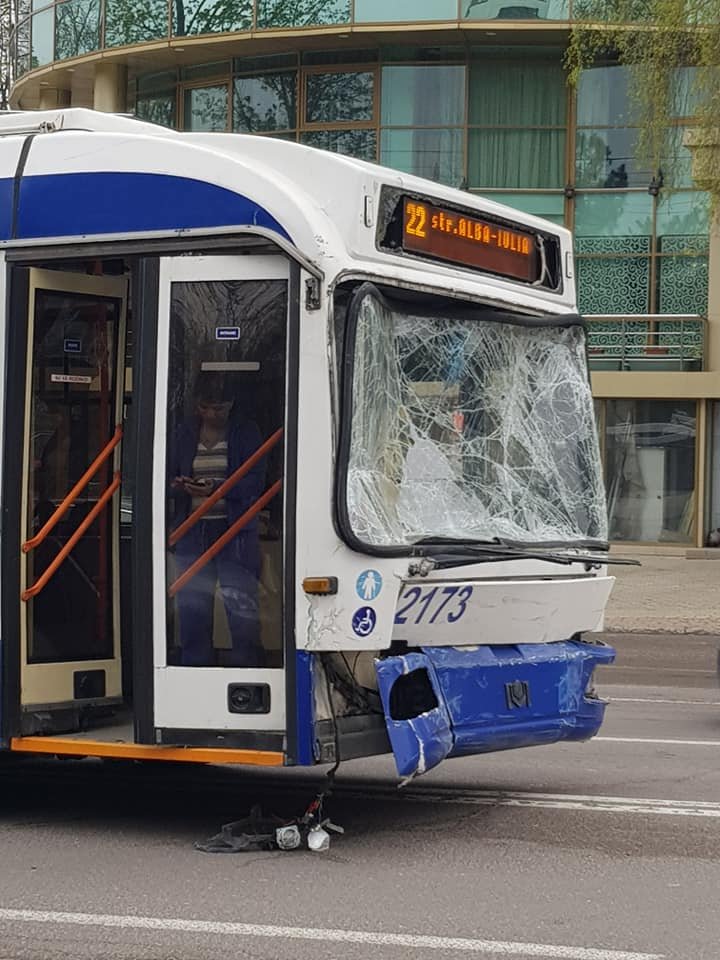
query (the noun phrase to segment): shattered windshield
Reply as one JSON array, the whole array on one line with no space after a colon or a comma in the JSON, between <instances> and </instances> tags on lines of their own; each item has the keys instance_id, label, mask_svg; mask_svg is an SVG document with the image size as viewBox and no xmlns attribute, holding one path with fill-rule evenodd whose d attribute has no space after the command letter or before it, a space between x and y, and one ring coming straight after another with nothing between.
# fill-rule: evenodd
<instances>
[{"instance_id":1,"label":"shattered windshield","mask_svg":"<svg viewBox=\"0 0 720 960\"><path fill-rule=\"evenodd\" d=\"M341 511L350 534L363 544L378 547L406 547L429 537L488 541L497 538L534 543L552 542L607 541L606 509L582 326L503 317L491 311L416 308L413 304L385 298L372 284L363 284L350 305L347 348L351 355L352 382L348 389L350 426L346 455L346 484Z\"/></svg>"}]
</instances>

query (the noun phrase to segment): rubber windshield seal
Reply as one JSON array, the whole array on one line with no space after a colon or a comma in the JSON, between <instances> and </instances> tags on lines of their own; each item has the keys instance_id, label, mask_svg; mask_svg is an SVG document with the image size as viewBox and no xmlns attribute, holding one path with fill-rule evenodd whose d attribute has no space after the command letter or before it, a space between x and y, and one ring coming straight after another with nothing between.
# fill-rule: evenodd
<instances>
[{"instance_id":1,"label":"rubber windshield seal","mask_svg":"<svg viewBox=\"0 0 720 960\"><path fill-rule=\"evenodd\" d=\"M432 553L433 544L431 539L422 544L375 545L366 543L356 536L350 522L347 494L348 486L348 470L352 437L353 387L355 350L357 335L357 320L361 303L370 293L390 309L406 309L408 301L383 291L374 283L367 281L360 284L353 293L348 305L345 321L344 349L340 368L341 378L340 428L335 483L335 523L338 533L350 549L361 554L380 557L406 557L427 556ZM472 305L458 307L446 298L438 297L443 303L443 316L454 319L463 319L478 322L496 322L531 328L561 328L578 327L586 332L587 326L581 314L523 314ZM581 538L573 541L522 542L522 546L535 549L545 547L609 551L608 542ZM424 317L432 317L437 315L434 311L413 301L413 315ZM474 544L479 546L478 541L469 540L465 542L457 540L458 550Z\"/></svg>"}]
</instances>

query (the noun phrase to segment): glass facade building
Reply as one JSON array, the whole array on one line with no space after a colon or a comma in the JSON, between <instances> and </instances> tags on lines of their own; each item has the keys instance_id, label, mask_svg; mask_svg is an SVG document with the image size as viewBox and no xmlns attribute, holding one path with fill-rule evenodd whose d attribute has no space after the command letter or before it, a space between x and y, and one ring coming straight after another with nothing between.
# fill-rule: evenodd
<instances>
[{"instance_id":1,"label":"glass facade building","mask_svg":"<svg viewBox=\"0 0 720 960\"><path fill-rule=\"evenodd\" d=\"M720 307L712 304L714 250L706 195L693 185L691 155L682 142L692 119L692 72L676 71L677 110L666 136L666 163L652 171L641 161L627 69L607 63L585 72L576 90L568 88L563 59L573 12L570 0L285 0L27 0L15 36L16 81L12 105L23 107L78 105L130 111L145 119L182 130L236 132L278 137L373 161L497 200L568 226L575 234L578 302L590 325L590 357L608 487L612 538L616 540L701 545L709 529L720 524L719 350L708 349L708 321Z\"/></svg>"}]
</instances>

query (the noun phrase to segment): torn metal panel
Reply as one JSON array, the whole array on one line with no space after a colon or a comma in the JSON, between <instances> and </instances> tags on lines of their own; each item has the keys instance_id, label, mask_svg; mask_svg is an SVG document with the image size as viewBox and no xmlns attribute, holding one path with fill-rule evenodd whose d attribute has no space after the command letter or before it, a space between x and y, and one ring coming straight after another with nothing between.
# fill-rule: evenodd
<instances>
[{"instance_id":1,"label":"torn metal panel","mask_svg":"<svg viewBox=\"0 0 720 960\"><path fill-rule=\"evenodd\" d=\"M606 541L607 527L604 491L585 354L585 336L581 325L549 325L549 321L500 318L493 311L437 315L385 298L370 284L363 285L351 310L355 317L350 450L347 475L347 513L352 534L361 542L375 547L408 546L425 537L479 540L505 539L526 542Z\"/></svg>"},{"instance_id":2,"label":"torn metal panel","mask_svg":"<svg viewBox=\"0 0 720 960\"><path fill-rule=\"evenodd\" d=\"M388 730L399 774L404 777L422 774L446 757L470 755L568 740L585 740L595 735L603 720L605 703L588 694L594 668L613 661L616 653L608 646L566 640L555 644L520 644L511 647L429 648L376 662L376 669Z\"/></svg>"},{"instance_id":3,"label":"torn metal panel","mask_svg":"<svg viewBox=\"0 0 720 960\"><path fill-rule=\"evenodd\" d=\"M450 754L454 744L449 715L435 673L425 652L413 653L376 661L378 685L386 719L387 728L399 775L405 777L423 774L436 766Z\"/></svg>"}]
</instances>

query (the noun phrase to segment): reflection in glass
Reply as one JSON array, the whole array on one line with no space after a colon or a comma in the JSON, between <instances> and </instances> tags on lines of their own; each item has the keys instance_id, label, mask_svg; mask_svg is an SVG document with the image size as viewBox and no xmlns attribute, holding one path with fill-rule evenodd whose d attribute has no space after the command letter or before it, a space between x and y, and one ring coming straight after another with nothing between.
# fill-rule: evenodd
<instances>
[{"instance_id":1,"label":"reflection in glass","mask_svg":"<svg viewBox=\"0 0 720 960\"><path fill-rule=\"evenodd\" d=\"M54 38L54 9L50 8L32 16L31 57L31 69L49 63L53 60Z\"/></svg>"},{"instance_id":2,"label":"reflection in glass","mask_svg":"<svg viewBox=\"0 0 720 960\"><path fill-rule=\"evenodd\" d=\"M290 27L300 27L324 24L347 23L350 19L350 0L257 0L257 28Z\"/></svg>"},{"instance_id":3,"label":"reflection in glass","mask_svg":"<svg viewBox=\"0 0 720 960\"><path fill-rule=\"evenodd\" d=\"M167 509L171 550L168 576L171 583L188 573L186 581L173 595L168 607L168 662L188 666L280 666L282 662L282 497L276 494L258 516L247 518L246 514L265 491L282 478L282 443L278 443L248 472L232 481L219 499L207 499L283 426L287 300L286 281L175 282L171 296L168 416ZM218 327L237 333L232 339L217 339ZM221 548L211 556L203 555L225 535Z\"/></svg>"},{"instance_id":4,"label":"reflection in glass","mask_svg":"<svg viewBox=\"0 0 720 960\"><path fill-rule=\"evenodd\" d=\"M560 20L567 20L569 15L569 0L460 0L463 18L470 19L533 20L537 19Z\"/></svg>"},{"instance_id":5,"label":"reflection in glass","mask_svg":"<svg viewBox=\"0 0 720 960\"><path fill-rule=\"evenodd\" d=\"M140 119L175 129L176 124L176 99L174 91L173 94L138 97L136 101L135 115Z\"/></svg>"},{"instance_id":6,"label":"reflection in glass","mask_svg":"<svg viewBox=\"0 0 720 960\"><path fill-rule=\"evenodd\" d=\"M252 25L253 11L252 0L172 0L172 29L175 36L248 30Z\"/></svg>"},{"instance_id":7,"label":"reflection in glass","mask_svg":"<svg viewBox=\"0 0 720 960\"><path fill-rule=\"evenodd\" d=\"M373 162L377 160L377 135L375 129L352 129L348 130L321 130L302 133L301 142L307 145L337 153Z\"/></svg>"},{"instance_id":8,"label":"reflection in glass","mask_svg":"<svg viewBox=\"0 0 720 960\"><path fill-rule=\"evenodd\" d=\"M696 406L694 402L658 400L607 400L606 405L606 481L611 539L630 541L665 541L685 543L693 540L695 503L695 462Z\"/></svg>"},{"instance_id":9,"label":"reflection in glass","mask_svg":"<svg viewBox=\"0 0 720 960\"><path fill-rule=\"evenodd\" d=\"M438 20L453 20L457 18L458 6L458 0L393 0L392 4L386 0L355 0L354 11L354 22L414 22Z\"/></svg>"},{"instance_id":10,"label":"reflection in glass","mask_svg":"<svg viewBox=\"0 0 720 960\"><path fill-rule=\"evenodd\" d=\"M374 72L332 72L330 73L307 73L306 78L306 123L326 123L364 121L372 120L374 113Z\"/></svg>"},{"instance_id":11,"label":"reflection in glass","mask_svg":"<svg viewBox=\"0 0 720 960\"><path fill-rule=\"evenodd\" d=\"M577 122L579 126L605 126L632 125L636 122L635 111L629 92L629 84L632 83L630 69L624 66L604 66L588 69L581 74L578 86L577 101Z\"/></svg>"},{"instance_id":12,"label":"reflection in glass","mask_svg":"<svg viewBox=\"0 0 720 960\"><path fill-rule=\"evenodd\" d=\"M382 69L382 89L381 122L383 126L417 126L432 125L449 126L462 123L464 116L465 88L465 68L461 66L439 66L387 66Z\"/></svg>"},{"instance_id":13,"label":"reflection in glass","mask_svg":"<svg viewBox=\"0 0 720 960\"><path fill-rule=\"evenodd\" d=\"M293 129L297 126L296 105L297 73L293 71L253 77L249 76L236 78L233 85L233 127L235 131L252 133L262 131L284 130Z\"/></svg>"},{"instance_id":14,"label":"reflection in glass","mask_svg":"<svg viewBox=\"0 0 720 960\"><path fill-rule=\"evenodd\" d=\"M581 237L592 237L623 238L638 237L641 244L625 243L623 252L639 252L646 249L645 239L652 234L652 210L653 198L644 190L643 192L584 194L578 195L575 202L575 234Z\"/></svg>"},{"instance_id":15,"label":"reflection in glass","mask_svg":"<svg viewBox=\"0 0 720 960\"><path fill-rule=\"evenodd\" d=\"M226 85L186 89L184 95L184 129L195 131L227 131L228 109L228 89Z\"/></svg>"},{"instance_id":16,"label":"reflection in glass","mask_svg":"<svg viewBox=\"0 0 720 960\"><path fill-rule=\"evenodd\" d=\"M619 189L648 185L652 176L648 171L640 167L636 158L637 132L635 128L610 128L606 129L581 129L577 131L576 150L576 186L581 187Z\"/></svg>"},{"instance_id":17,"label":"reflection in glass","mask_svg":"<svg viewBox=\"0 0 720 960\"><path fill-rule=\"evenodd\" d=\"M20 13L25 15L24 19L19 20L15 33L14 52L16 75L18 78L31 68L30 56L31 54L31 20L27 14L27 0L22 0L24 9Z\"/></svg>"},{"instance_id":18,"label":"reflection in glass","mask_svg":"<svg viewBox=\"0 0 720 960\"><path fill-rule=\"evenodd\" d=\"M143 42L167 36L168 32L168 0L145 0L141 3L130 3L126 0L105 0L105 46L109 47Z\"/></svg>"},{"instance_id":19,"label":"reflection in glass","mask_svg":"<svg viewBox=\"0 0 720 960\"><path fill-rule=\"evenodd\" d=\"M394 168L452 186L459 187L463 180L463 131L455 129L426 129L416 130L386 129L381 132L381 163Z\"/></svg>"},{"instance_id":20,"label":"reflection in glass","mask_svg":"<svg viewBox=\"0 0 720 960\"><path fill-rule=\"evenodd\" d=\"M56 60L64 59L90 52L99 49L100 43L99 26L100 4L99 0L67 0L56 7Z\"/></svg>"},{"instance_id":21,"label":"reflection in glass","mask_svg":"<svg viewBox=\"0 0 720 960\"><path fill-rule=\"evenodd\" d=\"M672 252L706 253L708 248L709 216L709 202L707 194L699 191L682 191L662 195L657 207L656 228L658 236L667 244L667 238L672 237L686 241L680 246L674 248Z\"/></svg>"}]
</instances>

